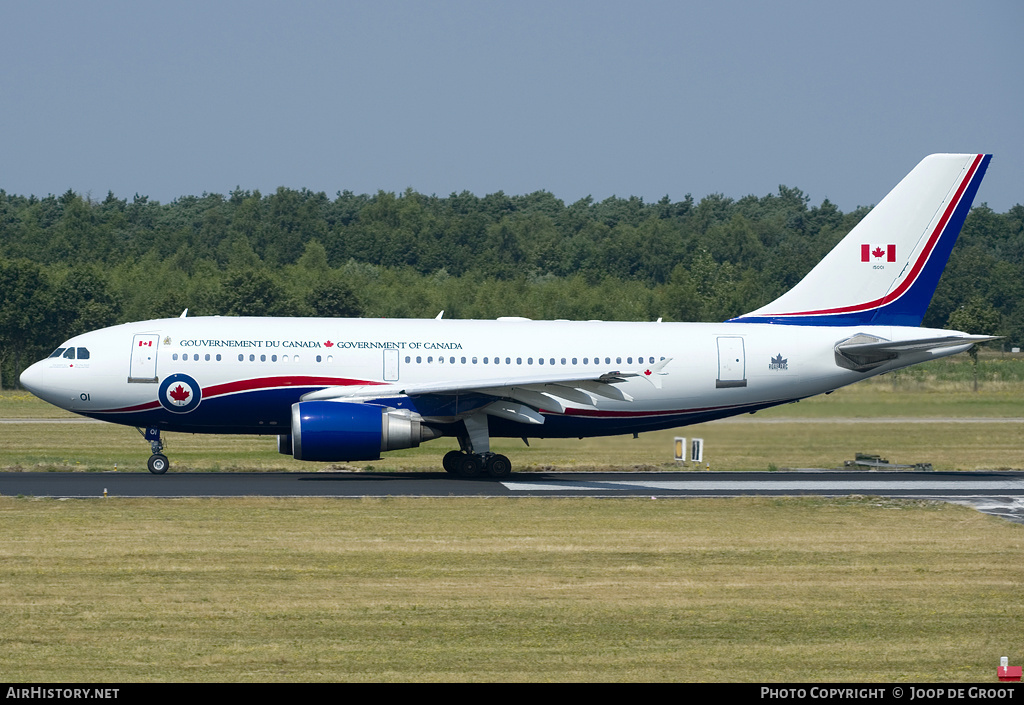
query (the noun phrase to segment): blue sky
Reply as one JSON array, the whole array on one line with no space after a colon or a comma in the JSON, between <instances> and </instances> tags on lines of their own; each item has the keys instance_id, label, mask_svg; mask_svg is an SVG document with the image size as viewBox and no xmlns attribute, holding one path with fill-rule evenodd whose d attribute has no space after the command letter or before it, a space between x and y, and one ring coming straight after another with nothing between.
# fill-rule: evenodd
<instances>
[{"instance_id":1,"label":"blue sky","mask_svg":"<svg viewBox=\"0 0 1024 705\"><path fill-rule=\"evenodd\" d=\"M140 194L166 203L182 195L286 187L364 193L412 189L429 194L550 191L563 200L637 195L649 201L718 192L734 198L775 192L779 184L801 188L815 205L827 197L844 210L875 203L922 158L932 152L991 152L995 155L977 199L1001 212L1024 200L1024 3L1015 0L966 2L601 2L369 1L353 2L15 2L0 0L0 187L9 193L43 195L71 189L94 198Z\"/></svg>"}]
</instances>

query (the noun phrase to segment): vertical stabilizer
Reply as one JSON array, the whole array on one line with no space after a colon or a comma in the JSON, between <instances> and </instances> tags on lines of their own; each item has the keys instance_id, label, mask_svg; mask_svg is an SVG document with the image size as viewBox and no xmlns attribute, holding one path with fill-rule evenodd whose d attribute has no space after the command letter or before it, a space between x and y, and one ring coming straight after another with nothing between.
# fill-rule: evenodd
<instances>
[{"instance_id":1,"label":"vertical stabilizer","mask_svg":"<svg viewBox=\"0 0 1024 705\"><path fill-rule=\"evenodd\" d=\"M919 326L992 156L977 154L968 155L936 154L925 158L796 286L768 305L732 320L736 321L810 325L886 325Z\"/></svg>"}]
</instances>

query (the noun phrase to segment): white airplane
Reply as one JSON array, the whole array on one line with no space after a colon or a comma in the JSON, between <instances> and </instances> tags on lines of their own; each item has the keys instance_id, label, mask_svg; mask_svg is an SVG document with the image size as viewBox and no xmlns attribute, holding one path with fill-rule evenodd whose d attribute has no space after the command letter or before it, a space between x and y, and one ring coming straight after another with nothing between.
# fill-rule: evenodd
<instances>
[{"instance_id":1,"label":"white airplane","mask_svg":"<svg viewBox=\"0 0 1024 705\"><path fill-rule=\"evenodd\" d=\"M992 155L942 155L927 156L798 284L776 300L748 314L720 323L493 320L184 317L124 324L76 336L21 374L21 384L42 399L83 416L141 428L151 444L150 471L162 475L168 467L159 433L278 434L278 449L296 459L322 462L376 460L384 451L414 447L437 436L456 436L462 449L445 454L442 466L455 475L505 477L512 471L508 457L490 451L491 437L582 437L644 432L688 425L755 411L830 391L872 376L963 351L991 337L919 326Z\"/></svg>"}]
</instances>

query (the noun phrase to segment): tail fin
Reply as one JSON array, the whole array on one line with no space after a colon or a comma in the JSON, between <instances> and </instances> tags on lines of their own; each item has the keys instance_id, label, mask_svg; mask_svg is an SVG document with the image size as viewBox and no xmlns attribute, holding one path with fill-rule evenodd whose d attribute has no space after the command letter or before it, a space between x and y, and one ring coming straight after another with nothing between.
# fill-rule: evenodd
<instances>
[{"instance_id":1,"label":"tail fin","mask_svg":"<svg viewBox=\"0 0 1024 705\"><path fill-rule=\"evenodd\" d=\"M992 156L937 154L925 158L796 286L768 305L732 320L736 321L810 325L886 325L919 326Z\"/></svg>"}]
</instances>

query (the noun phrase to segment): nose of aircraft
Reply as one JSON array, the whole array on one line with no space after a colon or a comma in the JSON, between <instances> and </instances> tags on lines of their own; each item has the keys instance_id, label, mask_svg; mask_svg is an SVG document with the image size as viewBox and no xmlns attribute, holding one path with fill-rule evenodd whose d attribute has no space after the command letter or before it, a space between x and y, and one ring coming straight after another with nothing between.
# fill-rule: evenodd
<instances>
[{"instance_id":1,"label":"nose of aircraft","mask_svg":"<svg viewBox=\"0 0 1024 705\"><path fill-rule=\"evenodd\" d=\"M69 408L70 390L66 389L59 374L55 375L52 373L61 371L50 369L49 360L44 360L35 363L21 373L20 378L21 385L33 394L47 402L63 408Z\"/></svg>"},{"instance_id":2,"label":"nose of aircraft","mask_svg":"<svg viewBox=\"0 0 1024 705\"><path fill-rule=\"evenodd\" d=\"M37 396L43 397L41 393L43 386L43 362L36 362L22 372L20 376L20 382L23 387Z\"/></svg>"}]
</instances>

